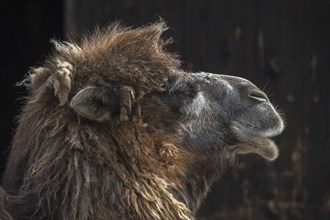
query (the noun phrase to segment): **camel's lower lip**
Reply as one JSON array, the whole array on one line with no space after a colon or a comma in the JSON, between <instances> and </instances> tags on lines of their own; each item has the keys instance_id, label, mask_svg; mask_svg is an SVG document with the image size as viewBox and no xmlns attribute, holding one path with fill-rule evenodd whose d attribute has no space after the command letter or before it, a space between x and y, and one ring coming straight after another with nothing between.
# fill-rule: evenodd
<instances>
[{"instance_id":1,"label":"camel's lower lip","mask_svg":"<svg viewBox=\"0 0 330 220\"><path fill-rule=\"evenodd\" d=\"M275 137L271 137L256 135L251 135L244 133L238 133L239 142L235 147L237 154L256 154L260 156L269 161L273 161L274 160L278 157L279 153L278 147L272 139Z\"/></svg>"}]
</instances>

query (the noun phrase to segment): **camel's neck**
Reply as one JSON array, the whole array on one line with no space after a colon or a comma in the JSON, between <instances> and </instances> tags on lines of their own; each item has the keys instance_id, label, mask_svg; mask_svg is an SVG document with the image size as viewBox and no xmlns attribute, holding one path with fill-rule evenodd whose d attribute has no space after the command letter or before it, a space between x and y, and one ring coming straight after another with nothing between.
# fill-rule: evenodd
<instances>
[{"instance_id":1,"label":"camel's neck","mask_svg":"<svg viewBox=\"0 0 330 220\"><path fill-rule=\"evenodd\" d=\"M195 173L190 175L187 180L185 184L185 193L186 191L185 197L187 201L187 205L192 212L194 214L195 214L203 200L206 198L207 194L210 190L210 189L214 182L220 178L220 175L213 174L208 171L203 170L203 173Z\"/></svg>"},{"instance_id":2,"label":"camel's neck","mask_svg":"<svg viewBox=\"0 0 330 220\"><path fill-rule=\"evenodd\" d=\"M233 165L235 156L231 155L230 157L222 158L217 158L213 164L208 163L202 164L196 167L189 173L185 179L183 186L183 190L177 191L173 190L176 195L180 201L184 202L191 211L193 215L195 214L203 200L205 199L212 186L215 182L219 180L226 170Z\"/></svg>"}]
</instances>

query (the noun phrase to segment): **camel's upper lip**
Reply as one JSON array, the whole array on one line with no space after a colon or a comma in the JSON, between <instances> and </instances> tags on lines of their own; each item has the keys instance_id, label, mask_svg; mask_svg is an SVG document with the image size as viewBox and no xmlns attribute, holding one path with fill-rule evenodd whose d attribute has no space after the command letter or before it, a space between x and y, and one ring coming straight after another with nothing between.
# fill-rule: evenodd
<instances>
[{"instance_id":1,"label":"camel's upper lip","mask_svg":"<svg viewBox=\"0 0 330 220\"><path fill-rule=\"evenodd\" d=\"M270 129L263 131L259 131L257 132L252 129L247 129L243 126L241 126L239 122L234 122L232 126L232 128L239 130L252 137L261 138L273 139L277 136L282 133L285 127L284 122L281 120L280 120L278 125L275 126L271 129Z\"/></svg>"}]
</instances>

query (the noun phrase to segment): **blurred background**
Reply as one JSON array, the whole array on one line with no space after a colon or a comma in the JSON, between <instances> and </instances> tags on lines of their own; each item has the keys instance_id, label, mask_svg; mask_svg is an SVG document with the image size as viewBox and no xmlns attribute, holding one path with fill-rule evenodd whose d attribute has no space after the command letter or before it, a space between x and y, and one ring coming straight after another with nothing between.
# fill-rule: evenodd
<instances>
[{"instance_id":1,"label":"blurred background","mask_svg":"<svg viewBox=\"0 0 330 220\"><path fill-rule=\"evenodd\" d=\"M207 0L199 1L152 0L148 1L126 0L116 1L85 0L47 1L25 0L17 1L5 0L0 3L1 37L0 85L1 90L0 139L0 176L3 171L11 139L15 129L15 115L19 114L20 106L19 98L25 94L25 89L15 85L28 71L30 66L38 66L51 50L49 39L66 40L68 34L75 38L92 31L96 25L103 27L116 20L120 20L126 25L136 27L156 21L161 17L165 20L170 28L165 35L173 37L175 43L168 48L178 53L183 61L183 68L190 71L203 71L241 76L248 79L266 91L272 101L285 115L287 127L284 133L276 139L280 149L280 158L274 162L269 163L255 156L240 157L237 165L226 173L221 180L213 188L207 199L203 204L198 215L200 220L293 220L297 219L316 220L330 219L330 53L330 1L236 1Z\"/></svg>"}]
</instances>

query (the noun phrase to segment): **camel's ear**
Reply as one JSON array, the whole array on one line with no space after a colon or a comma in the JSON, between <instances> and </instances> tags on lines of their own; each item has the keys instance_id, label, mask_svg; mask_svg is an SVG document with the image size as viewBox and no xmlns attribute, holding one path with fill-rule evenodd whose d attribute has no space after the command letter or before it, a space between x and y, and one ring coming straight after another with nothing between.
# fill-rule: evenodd
<instances>
[{"instance_id":1,"label":"camel's ear","mask_svg":"<svg viewBox=\"0 0 330 220\"><path fill-rule=\"evenodd\" d=\"M71 108L76 112L82 116L92 120L99 121L103 121L110 120L114 113L119 110L118 103L118 99L116 95L113 91L104 88L94 87L86 87L77 93L72 99L70 103Z\"/></svg>"}]
</instances>

